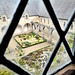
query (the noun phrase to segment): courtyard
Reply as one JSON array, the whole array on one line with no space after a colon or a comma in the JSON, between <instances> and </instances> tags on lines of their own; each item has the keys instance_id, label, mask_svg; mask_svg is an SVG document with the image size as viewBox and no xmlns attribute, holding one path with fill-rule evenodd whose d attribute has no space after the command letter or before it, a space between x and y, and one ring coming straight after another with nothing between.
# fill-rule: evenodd
<instances>
[{"instance_id":1,"label":"courtyard","mask_svg":"<svg viewBox=\"0 0 75 75\"><path fill-rule=\"evenodd\" d=\"M41 36L34 34L36 33L30 32L32 33L18 35L14 36L14 38L20 46L24 48L25 47L27 47L37 44L44 42L46 42L46 39L42 38L41 37Z\"/></svg>"},{"instance_id":2,"label":"courtyard","mask_svg":"<svg viewBox=\"0 0 75 75\"><path fill-rule=\"evenodd\" d=\"M14 62L14 63L18 65L28 72L29 72L34 75L40 75L43 70L44 67L47 62L49 57L52 53L52 51L56 42L55 43L53 42L49 42L44 38L39 35L41 34L36 34L32 32L29 32L27 33L15 35L13 36L10 42L7 50L9 51L5 53L5 57L10 60ZM51 64L50 70L69 60L68 54L67 54L65 49L63 45L64 44L62 44L59 49L57 54L53 61L52 66ZM71 34L70 34L68 39L69 43L69 44L71 47L71 49L73 45L71 40L73 40L74 36Z\"/></svg>"},{"instance_id":3,"label":"courtyard","mask_svg":"<svg viewBox=\"0 0 75 75\"><path fill-rule=\"evenodd\" d=\"M26 21L28 22L23 21L23 18L22 21L18 25L11 39L7 48L4 56L9 60L12 62L13 62L25 70L25 71L29 72L34 75L41 75L41 73L43 70L43 69L47 63L48 59L51 55L53 51L53 49L57 41L58 37L58 35L55 28L53 27L51 21L50 24L52 26L41 24L40 23L36 21L37 22L34 22L30 21L32 22ZM70 60L65 48L63 44L62 43L57 53L55 58L54 58L52 63L50 69L49 68L50 71L59 66L60 66L64 63ZM66 38L71 49L72 51L74 36L75 34L71 33L68 33L66 37ZM6 27L2 28L2 33L4 31L3 29ZM23 25L20 24L22 23Z\"/></svg>"}]
</instances>

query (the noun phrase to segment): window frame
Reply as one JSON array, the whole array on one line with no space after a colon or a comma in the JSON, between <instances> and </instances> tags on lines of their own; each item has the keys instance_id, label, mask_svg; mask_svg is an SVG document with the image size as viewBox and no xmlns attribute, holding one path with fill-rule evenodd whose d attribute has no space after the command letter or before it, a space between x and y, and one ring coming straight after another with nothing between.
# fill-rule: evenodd
<instances>
[{"instance_id":1,"label":"window frame","mask_svg":"<svg viewBox=\"0 0 75 75\"><path fill-rule=\"evenodd\" d=\"M42 71L42 75L44 74L45 75L46 75L47 72L56 54L62 42L63 42L64 45L69 56L73 63L74 62L75 64L74 56L75 58L75 56L72 55L70 48L65 38L66 35L75 17L75 10L74 10L67 23L65 26L64 30L62 30L59 23L55 13L51 4L49 0L43 0L43 1L50 16L52 20L57 31L59 35L59 38L54 48L53 49L52 55L50 56L46 65L45 66L43 71ZM5 36L4 36L0 45L1 52L0 53L0 64L3 64L4 65L15 72L21 75L25 74L28 75L30 74L19 67L17 66L19 65L16 65L5 58L4 55L5 51L12 36L14 31L18 24L20 18L27 4L28 0L21 0L17 9L14 15L9 27L7 31L6 32Z\"/></svg>"}]
</instances>

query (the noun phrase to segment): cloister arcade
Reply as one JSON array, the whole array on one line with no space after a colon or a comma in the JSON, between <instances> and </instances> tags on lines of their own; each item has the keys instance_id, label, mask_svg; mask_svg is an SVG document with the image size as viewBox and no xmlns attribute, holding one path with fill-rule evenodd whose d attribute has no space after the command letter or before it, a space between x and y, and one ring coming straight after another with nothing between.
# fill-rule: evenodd
<instances>
[{"instance_id":1,"label":"cloister arcade","mask_svg":"<svg viewBox=\"0 0 75 75\"><path fill-rule=\"evenodd\" d=\"M15 30L13 35L16 35L25 33L34 32L34 33L39 35L49 41L53 40L52 39L52 34L54 30L54 28L49 25L43 24L42 22L40 23L41 22L37 19L36 18L32 18L31 21L28 14L24 14L26 15L22 18L21 19L21 20L18 24L17 28ZM4 23L8 21L8 18L4 15L3 14L0 18L2 18L0 20L2 21L3 25L0 26L0 32L1 30L0 34L3 34L5 30L8 26L8 22L7 24ZM34 19L36 20L33 20ZM22 22L21 23L21 21L22 21Z\"/></svg>"},{"instance_id":2,"label":"cloister arcade","mask_svg":"<svg viewBox=\"0 0 75 75\"><path fill-rule=\"evenodd\" d=\"M42 37L48 40L49 41L51 41L52 33L54 29L49 26L44 25L40 24L37 22L30 22L32 23L27 23L23 25L21 25L19 24L16 29L14 33L14 35L26 33L31 32L35 32L33 33L38 34ZM1 32L3 33L3 32L6 28L8 26L5 26L1 28ZM48 39L46 38L49 37Z\"/></svg>"}]
</instances>

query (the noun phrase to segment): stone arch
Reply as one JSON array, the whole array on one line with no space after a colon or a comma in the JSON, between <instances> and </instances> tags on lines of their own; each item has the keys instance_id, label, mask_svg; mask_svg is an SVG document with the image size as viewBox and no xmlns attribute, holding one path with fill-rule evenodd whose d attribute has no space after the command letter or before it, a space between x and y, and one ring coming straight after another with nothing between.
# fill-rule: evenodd
<instances>
[{"instance_id":1,"label":"stone arch","mask_svg":"<svg viewBox=\"0 0 75 75\"><path fill-rule=\"evenodd\" d=\"M22 26L20 25L18 25L14 33L15 34L21 34L22 32Z\"/></svg>"},{"instance_id":2,"label":"stone arch","mask_svg":"<svg viewBox=\"0 0 75 75\"><path fill-rule=\"evenodd\" d=\"M35 22L33 25L33 30L37 29L36 28Z\"/></svg>"},{"instance_id":3,"label":"stone arch","mask_svg":"<svg viewBox=\"0 0 75 75\"><path fill-rule=\"evenodd\" d=\"M30 23L26 23L23 28L23 32L27 32L31 31L31 24Z\"/></svg>"},{"instance_id":4,"label":"stone arch","mask_svg":"<svg viewBox=\"0 0 75 75\"><path fill-rule=\"evenodd\" d=\"M34 22L34 29L35 27L34 31L37 35L39 32L39 28L40 30L39 25L39 23L38 22Z\"/></svg>"},{"instance_id":5,"label":"stone arch","mask_svg":"<svg viewBox=\"0 0 75 75\"><path fill-rule=\"evenodd\" d=\"M60 37L59 36L56 30L54 28L52 35L53 38L51 38L55 41L58 41L56 40Z\"/></svg>"},{"instance_id":6,"label":"stone arch","mask_svg":"<svg viewBox=\"0 0 75 75\"><path fill-rule=\"evenodd\" d=\"M49 30L48 31L48 27L44 27L44 33L47 34L48 34Z\"/></svg>"},{"instance_id":7,"label":"stone arch","mask_svg":"<svg viewBox=\"0 0 75 75\"><path fill-rule=\"evenodd\" d=\"M39 28L39 23L38 22L34 22L36 28Z\"/></svg>"},{"instance_id":8,"label":"stone arch","mask_svg":"<svg viewBox=\"0 0 75 75\"><path fill-rule=\"evenodd\" d=\"M35 27L35 26L34 22L31 22L32 30L33 31Z\"/></svg>"},{"instance_id":9,"label":"stone arch","mask_svg":"<svg viewBox=\"0 0 75 75\"><path fill-rule=\"evenodd\" d=\"M5 26L1 28L1 32L4 33L4 32L7 28L7 26Z\"/></svg>"}]
</instances>

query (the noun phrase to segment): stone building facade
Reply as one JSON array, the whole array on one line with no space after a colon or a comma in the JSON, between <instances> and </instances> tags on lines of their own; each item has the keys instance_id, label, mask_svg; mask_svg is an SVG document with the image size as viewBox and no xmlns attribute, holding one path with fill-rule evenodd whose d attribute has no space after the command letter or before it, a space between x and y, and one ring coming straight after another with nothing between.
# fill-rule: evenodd
<instances>
[{"instance_id":1,"label":"stone building facade","mask_svg":"<svg viewBox=\"0 0 75 75\"><path fill-rule=\"evenodd\" d=\"M56 40L57 40L58 36L57 32L55 28L51 19L47 17L40 16L36 15L38 16L31 16L28 14L24 14L21 18L15 31L13 35L21 34L31 32L35 32L33 33L38 34L44 38L47 38L48 41L51 41L52 39L52 38ZM9 19L4 15L3 14L0 18L0 34L2 35L8 26L8 25L10 21L10 19ZM62 29L64 30L65 25L66 27L67 21L67 20L58 19L58 20L60 24ZM71 28L70 26L69 32L74 33L75 31L75 22L73 22Z\"/></svg>"}]
</instances>

